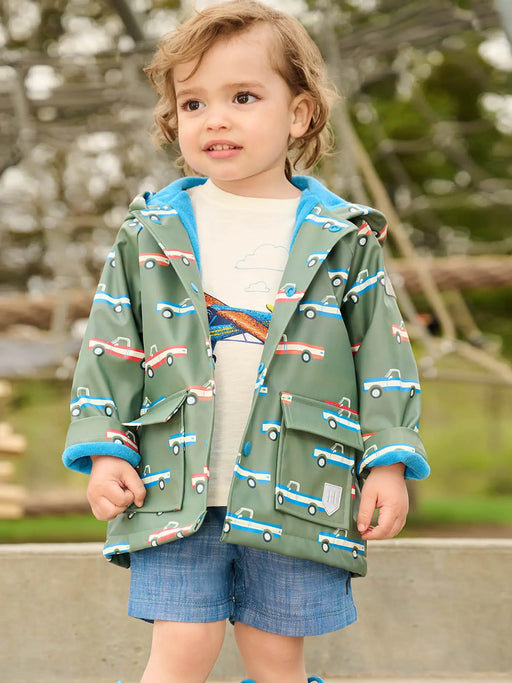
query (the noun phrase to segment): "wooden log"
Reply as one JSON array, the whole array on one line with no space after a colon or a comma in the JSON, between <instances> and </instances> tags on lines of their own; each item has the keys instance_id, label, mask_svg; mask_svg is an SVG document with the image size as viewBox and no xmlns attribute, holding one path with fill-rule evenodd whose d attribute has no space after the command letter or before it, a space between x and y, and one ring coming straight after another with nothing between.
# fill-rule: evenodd
<instances>
[{"instance_id":1,"label":"wooden log","mask_svg":"<svg viewBox=\"0 0 512 683\"><path fill-rule=\"evenodd\" d=\"M25 501L24 512L25 516L57 515L74 514L92 514L90 506L85 495L81 496L74 494L69 494L63 493L57 496L51 495L31 494L29 498Z\"/></svg>"},{"instance_id":2,"label":"wooden log","mask_svg":"<svg viewBox=\"0 0 512 683\"><path fill-rule=\"evenodd\" d=\"M0 380L0 401L10 398L12 393L11 385L6 381Z\"/></svg>"},{"instance_id":3,"label":"wooden log","mask_svg":"<svg viewBox=\"0 0 512 683\"><path fill-rule=\"evenodd\" d=\"M14 433L11 426L7 423L0 423L0 457L9 457L22 455L26 449L26 440L24 436Z\"/></svg>"},{"instance_id":4,"label":"wooden log","mask_svg":"<svg viewBox=\"0 0 512 683\"><path fill-rule=\"evenodd\" d=\"M13 476L14 472L14 466L11 462L7 461L0 461L0 482L9 479Z\"/></svg>"},{"instance_id":5,"label":"wooden log","mask_svg":"<svg viewBox=\"0 0 512 683\"><path fill-rule=\"evenodd\" d=\"M24 515L24 509L23 505L18 503L14 503L4 502L0 500L0 519L21 519Z\"/></svg>"},{"instance_id":6,"label":"wooden log","mask_svg":"<svg viewBox=\"0 0 512 683\"><path fill-rule=\"evenodd\" d=\"M13 484L0 483L0 519L18 519L24 516L25 503L26 497L26 491L24 487Z\"/></svg>"}]
</instances>

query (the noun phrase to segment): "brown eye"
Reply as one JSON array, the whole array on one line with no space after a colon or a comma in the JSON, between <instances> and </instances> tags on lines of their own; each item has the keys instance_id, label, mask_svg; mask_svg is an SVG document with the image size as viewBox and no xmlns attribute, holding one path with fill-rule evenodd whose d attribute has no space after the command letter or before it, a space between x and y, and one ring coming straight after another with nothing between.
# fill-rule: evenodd
<instances>
[{"instance_id":1,"label":"brown eye","mask_svg":"<svg viewBox=\"0 0 512 683\"><path fill-rule=\"evenodd\" d=\"M250 93L246 92L242 92L244 93L239 93L235 96L234 101L238 104L249 104L256 101L258 98L254 95Z\"/></svg>"},{"instance_id":2,"label":"brown eye","mask_svg":"<svg viewBox=\"0 0 512 683\"><path fill-rule=\"evenodd\" d=\"M202 103L196 100L189 100L182 105L182 109L186 111L192 112L197 111L203 106Z\"/></svg>"}]
</instances>

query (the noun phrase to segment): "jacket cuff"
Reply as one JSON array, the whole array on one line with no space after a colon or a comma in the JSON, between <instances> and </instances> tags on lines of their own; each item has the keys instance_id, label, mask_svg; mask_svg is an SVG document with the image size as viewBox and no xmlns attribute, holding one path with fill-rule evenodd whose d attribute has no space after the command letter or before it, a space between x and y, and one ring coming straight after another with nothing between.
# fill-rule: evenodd
<instances>
[{"instance_id":1,"label":"jacket cuff","mask_svg":"<svg viewBox=\"0 0 512 683\"><path fill-rule=\"evenodd\" d=\"M135 468L140 462L140 455L125 445L115 443L97 442L87 442L89 443L77 444L66 448L62 456L63 463L69 469L86 474L90 474L92 467L91 456L100 455L105 455L118 457L127 461Z\"/></svg>"},{"instance_id":2,"label":"jacket cuff","mask_svg":"<svg viewBox=\"0 0 512 683\"><path fill-rule=\"evenodd\" d=\"M400 462L405 464L404 478L420 480L426 478L430 473L430 468L426 460L426 453L420 437L414 429L400 427L379 431L365 439L365 449L358 467L358 473L363 474L365 469L370 469L374 467L394 464Z\"/></svg>"}]
</instances>

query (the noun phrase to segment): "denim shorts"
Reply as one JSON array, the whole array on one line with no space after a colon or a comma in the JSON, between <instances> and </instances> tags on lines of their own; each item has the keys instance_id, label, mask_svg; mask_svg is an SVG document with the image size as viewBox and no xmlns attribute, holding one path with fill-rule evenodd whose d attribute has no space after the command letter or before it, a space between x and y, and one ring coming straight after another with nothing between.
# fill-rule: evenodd
<instances>
[{"instance_id":1,"label":"denim shorts","mask_svg":"<svg viewBox=\"0 0 512 683\"><path fill-rule=\"evenodd\" d=\"M290 636L304 636L317 635L341 629L355 621L357 617L352 595L350 574L345 570L308 560L294 558L268 551L219 541L226 511L226 507L210 507L201 528L193 535L167 544L131 553L131 576L128 615L151 622L155 620L204 623L228 619L233 623L238 621L267 632Z\"/></svg>"}]
</instances>

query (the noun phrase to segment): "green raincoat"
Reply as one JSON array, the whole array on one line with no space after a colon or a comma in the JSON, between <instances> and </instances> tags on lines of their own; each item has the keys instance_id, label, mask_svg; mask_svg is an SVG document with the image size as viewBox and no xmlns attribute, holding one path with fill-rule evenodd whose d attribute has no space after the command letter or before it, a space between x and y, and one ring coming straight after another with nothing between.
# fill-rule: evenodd
<instances>
[{"instance_id":1,"label":"green raincoat","mask_svg":"<svg viewBox=\"0 0 512 683\"><path fill-rule=\"evenodd\" d=\"M405 477L422 479L429 471L418 430L420 391L415 362L392 287L384 269L381 244L386 232L386 221L380 212L342 200L311 178L296 177L292 180L302 191L295 232L255 379L254 397L234 468L222 541L252 546L345 568L356 575L366 574L366 545L355 527L362 483L370 467L405 462ZM71 421L63 459L70 469L90 473L92 455L115 455L136 466L147 491L143 508L130 507L109 523L104 555L119 565L129 566L129 553L194 534L205 516L215 398L215 375L206 304L202 288L196 226L186 188L205 180L186 177L156 193L135 198L102 271L76 370L71 399Z\"/></svg>"}]
</instances>

